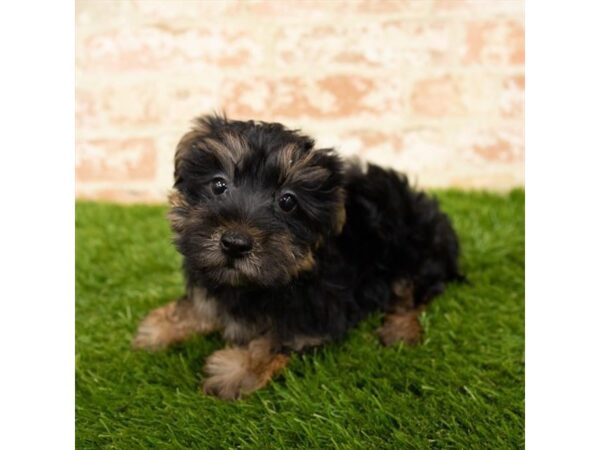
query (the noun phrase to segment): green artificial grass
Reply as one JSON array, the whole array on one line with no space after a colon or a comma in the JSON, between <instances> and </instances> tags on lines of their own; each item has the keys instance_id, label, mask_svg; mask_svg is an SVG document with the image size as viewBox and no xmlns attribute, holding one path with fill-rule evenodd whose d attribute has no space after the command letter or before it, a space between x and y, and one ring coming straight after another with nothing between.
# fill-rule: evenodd
<instances>
[{"instance_id":1,"label":"green artificial grass","mask_svg":"<svg viewBox=\"0 0 600 450\"><path fill-rule=\"evenodd\" d=\"M224 345L219 336L199 337L172 349L154 354L130 350L130 341L141 318L152 309L180 296L184 292L179 257L171 244L165 206L123 206L78 202L76 209L76 447L125 449L252 448L256 449L321 448L397 449L428 448L446 449L521 448L524 444L524 192L517 190L505 195L443 191L435 193L457 227L462 243L462 264L471 284L453 285L436 300L422 318L427 336L423 346L381 348L374 333L382 316L374 315L340 343L292 359L288 368L264 389L241 401L228 403L200 393L203 359Z\"/></svg>"}]
</instances>

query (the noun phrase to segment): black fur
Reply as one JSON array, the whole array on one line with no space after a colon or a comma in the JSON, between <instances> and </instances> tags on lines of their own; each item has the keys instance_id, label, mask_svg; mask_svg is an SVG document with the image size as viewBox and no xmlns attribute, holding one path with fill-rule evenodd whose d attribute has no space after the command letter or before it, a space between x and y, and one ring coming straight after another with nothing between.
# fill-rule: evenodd
<instances>
[{"instance_id":1,"label":"black fur","mask_svg":"<svg viewBox=\"0 0 600 450\"><path fill-rule=\"evenodd\" d=\"M189 287L202 286L216 299L223 314L256 330L253 334L270 333L283 348L296 336L318 337L327 340L340 338L370 312L392 310L397 300L392 293L392 283L404 280L413 286L412 308L418 308L443 291L447 282L463 278L458 267L459 245L450 221L431 197L411 189L404 175L369 164L364 170L356 162L343 162L332 149L315 149L311 138L277 124L228 120L222 117L209 116L197 119L195 127L180 143L176 157L175 188L181 195L171 214L176 235L175 244L184 257L183 267ZM239 225L261 243L253 262L233 262L220 255L217 242L219 233ZM297 199L297 207L287 214L277 204L284 193L292 193ZM218 196L211 189L214 177L221 177L227 185L227 192Z\"/></svg>"}]
</instances>

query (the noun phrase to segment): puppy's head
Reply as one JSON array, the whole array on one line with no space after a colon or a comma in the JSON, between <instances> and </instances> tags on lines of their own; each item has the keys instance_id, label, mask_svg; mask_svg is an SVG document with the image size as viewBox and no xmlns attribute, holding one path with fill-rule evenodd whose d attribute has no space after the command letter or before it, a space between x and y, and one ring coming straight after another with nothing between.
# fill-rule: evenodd
<instances>
[{"instance_id":1,"label":"puppy's head","mask_svg":"<svg viewBox=\"0 0 600 450\"><path fill-rule=\"evenodd\" d=\"M185 268L189 277L202 279L214 285L243 286L277 286L287 283L302 272L312 270L315 264L313 252L323 240L341 231L345 220L341 162L331 149L315 149L313 140L278 124L232 121L216 116L206 116L195 120L193 129L183 137L178 145L175 158L175 186L170 198L172 208L170 217L177 247L184 257Z\"/></svg>"}]
</instances>

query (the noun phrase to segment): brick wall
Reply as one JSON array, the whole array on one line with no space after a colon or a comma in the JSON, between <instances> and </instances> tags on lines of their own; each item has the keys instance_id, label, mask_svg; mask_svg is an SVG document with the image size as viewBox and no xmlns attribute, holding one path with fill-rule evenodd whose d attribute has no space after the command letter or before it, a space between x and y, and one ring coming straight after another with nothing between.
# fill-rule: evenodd
<instances>
[{"instance_id":1,"label":"brick wall","mask_svg":"<svg viewBox=\"0 0 600 450\"><path fill-rule=\"evenodd\" d=\"M232 1L132 1L84 0L76 2L76 171L77 197L123 201L162 201L172 181L172 161L175 145L194 115L224 109L230 117L278 121L313 134L322 146L333 146L346 155L355 155L408 172L420 186L503 189L523 185L524 135L523 113L524 81L524 24L521 0L478 0Z\"/></svg>"}]
</instances>

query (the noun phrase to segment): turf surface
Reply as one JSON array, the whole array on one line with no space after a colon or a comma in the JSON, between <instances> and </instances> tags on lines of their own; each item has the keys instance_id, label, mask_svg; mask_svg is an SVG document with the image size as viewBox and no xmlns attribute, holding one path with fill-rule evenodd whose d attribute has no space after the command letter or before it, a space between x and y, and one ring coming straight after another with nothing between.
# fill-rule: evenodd
<instances>
[{"instance_id":1,"label":"turf surface","mask_svg":"<svg viewBox=\"0 0 600 450\"><path fill-rule=\"evenodd\" d=\"M402 345L382 349L373 335L381 316L372 316L342 342L302 356L294 356L289 367L265 389L240 402L228 403L202 395L198 390L204 358L224 344L218 336L200 337L168 351L155 354L131 351L130 342L139 320L151 309L183 294L179 257L171 245L165 207L77 203L76 212L76 448L140 449L145 448L374 448L521 448L524 438L524 192L514 191L507 195L446 191L437 193L444 209L450 214L462 240L464 269L472 284L452 286L434 302L423 318L427 341L414 349Z\"/></svg>"}]
</instances>

